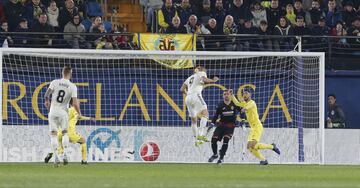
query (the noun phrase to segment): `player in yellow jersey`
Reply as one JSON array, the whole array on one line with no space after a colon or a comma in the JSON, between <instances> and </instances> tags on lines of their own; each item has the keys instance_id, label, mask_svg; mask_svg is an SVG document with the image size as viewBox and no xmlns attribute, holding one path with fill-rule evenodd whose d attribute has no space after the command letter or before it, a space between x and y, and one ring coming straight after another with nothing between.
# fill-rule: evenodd
<instances>
[{"instance_id":1,"label":"player in yellow jersey","mask_svg":"<svg viewBox=\"0 0 360 188\"><path fill-rule=\"evenodd\" d=\"M86 165L87 163L87 156L86 145L86 141L80 134L76 132L76 125L79 119L80 120L93 120L94 122L94 118L83 116L79 116L74 107L70 107L68 110L69 114L69 124L68 131L69 141L74 144L79 143L81 147L82 160L81 163L82 164ZM53 154L54 153L48 153L48 154L45 159L45 163L48 163L51 158ZM61 142L62 138L62 134L61 131L58 131L58 137L59 143L63 143ZM62 153L63 152L63 148L62 144L59 144L58 151L58 153Z\"/></svg>"},{"instance_id":2,"label":"player in yellow jersey","mask_svg":"<svg viewBox=\"0 0 360 188\"><path fill-rule=\"evenodd\" d=\"M250 132L248 136L248 139L247 148L253 155L259 159L260 159L260 165L266 165L269 163L268 162L264 156L258 151L261 149L270 149L280 155L280 151L273 142L273 144L268 144L260 143L260 141L263 131L263 126L259 118L258 112L257 110L257 106L254 100L251 99L252 94L251 93L251 89L246 87L243 91L243 101L239 102L233 94L232 95L231 97L234 104L242 108L241 112L246 114L246 117L250 127ZM232 89L230 92L232 93Z\"/></svg>"}]
</instances>

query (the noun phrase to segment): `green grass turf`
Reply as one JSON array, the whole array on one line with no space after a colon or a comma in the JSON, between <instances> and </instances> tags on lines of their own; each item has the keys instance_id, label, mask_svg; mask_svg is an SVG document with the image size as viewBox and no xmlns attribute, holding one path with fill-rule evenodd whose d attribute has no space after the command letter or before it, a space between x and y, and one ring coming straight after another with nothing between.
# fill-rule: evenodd
<instances>
[{"instance_id":1,"label":"green grass turf","mask_svg":"<svg viewBox=\"0 0 360 188\"><path fill-rule=\"evenodd\" d=\"M360 187L360 166L330 166L308 165L270 165L266 166L252 165L238 165L226 164L219 166L215 164L151 164L107 163L92 163L87 166L82 166L77 163L71 163L67 166L62 166L55 168L52 164L34 163L0 163L0 188L26 187L27 188L55 188L59 187L63 188L116 187L122 187L131 188L135 187L148 188L175 187L187 188L191 187L218 188L222 187L226 188L231 187L268 187L281 188L304 187L308 188L313 187L334 188L352 187L350 188Z\"/></svg>"}]
</instances>

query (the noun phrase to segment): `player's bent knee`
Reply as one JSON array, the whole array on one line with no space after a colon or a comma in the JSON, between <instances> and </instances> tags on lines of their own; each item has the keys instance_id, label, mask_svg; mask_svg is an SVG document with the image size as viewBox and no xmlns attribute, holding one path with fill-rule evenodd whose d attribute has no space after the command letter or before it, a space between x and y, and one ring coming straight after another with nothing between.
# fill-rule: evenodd
<instances>
[{"instance_id":1,"label":"player's bent knee","mask_svg":"<svg viewBox=\"0 0 360 188\"><path fill-rule=\"evenodd\" d=\"M207 109L203 109L205 110L201 111L200 115L203 117L208 117L208 110Z\"/></svg>"},{"instance_id":2,"label":"player's bent knee","mask_svg":"<svg viewBox=\"0 0 360 188\"><path fill-rule=\"evenodd\" d=\"M247 149L254 149L256 144L256 142L250 141L249 141L247 145Z\"/></svg>"},{"instance_id":3,"label":"player's bent knee","mask_svg":"<svg viewBox=\"0 0 360 188\"><path fill-rule=\"evenodd\" d=\"M230 140L230 138L226 136L223 138L223 143L226 144L228 144Z\"/></svg>"},{"instance_id":4,"label":"player's bent knee","mask_svg":"<svg viewBox=\"0 0 360 188\"><path fill-rule=\"evenodd\" d=\"M85 143L85 140L82 136L78 141L79 144L81 144Z\"/></svg>"},{"instance_id":5,"label":"player's bent knee","mask_svg":"<svg viewBox=\"0 0 360 188\"><path fill-rule=\"evenodd\" d=\"M214 143L218 142L218 137L212 137L212 138L211 142Z\"/></svg>"},{"instance_id":6,"label":"player's bent knee","mask_svg":"<svg viewBox=\"0 0 360 188\"><path fill-rule=\"evenodd\" d=\"M194 123L195 122L197 122L197 118L191 117L191 121Z\"/></svg>"}]
</instances>

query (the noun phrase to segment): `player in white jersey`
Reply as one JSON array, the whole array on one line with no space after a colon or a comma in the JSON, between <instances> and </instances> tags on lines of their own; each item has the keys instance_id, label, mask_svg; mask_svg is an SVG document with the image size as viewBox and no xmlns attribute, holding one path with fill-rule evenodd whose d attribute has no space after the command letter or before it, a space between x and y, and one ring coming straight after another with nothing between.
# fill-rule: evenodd
<instances>
[{"instance_id":1,"label":"player in white jersey","mask_svg":"<svg viewBox=\"0 0 360 188\"><path fill-rule=\"evenodd\" d=\"M67 156L66 156L69 143L69 138L67 133L68 123L69 121L68 108L70 100L72 99L72 105L81 117L80 106L77 97L77 86L70 81L72 74L72 69L66 65L62 70L62 78L54 80L50 83L50 85L45 94L45 105L47 109L50 109L48 117L50 130L51 146L52 150L55 154L55 158L54 162L55 166L59 166L59 157L57 151L58 145L59 145L57 136L57 132L59 129L62 130L63 135L62 142L64 148L64 152L63 156L59 156L63 159L65 165L68 163ZM50 100L50 94L51 96L51 103Z\"/></svg>"},{"instance_id":2,"label":"player in white jersey","mask_svg":"<svg viewBox=\"0 0 360 188\"><path fill-rule=\"evenodd\" d=\"M191 119L191 125L195 139L195 145L198 146L204 142L209 142L205 136L205 129L208 119L208 113L207 106L202 96L202 91L205 84L217 82L220 79L216 76L212 79L207 78L206 69L198 65L194 70L194 74L188 77L181 87L181 91L186 94L185 102ZM200 118L200 126L198 130L197 123Z\"/></svg>"}]
</instances>

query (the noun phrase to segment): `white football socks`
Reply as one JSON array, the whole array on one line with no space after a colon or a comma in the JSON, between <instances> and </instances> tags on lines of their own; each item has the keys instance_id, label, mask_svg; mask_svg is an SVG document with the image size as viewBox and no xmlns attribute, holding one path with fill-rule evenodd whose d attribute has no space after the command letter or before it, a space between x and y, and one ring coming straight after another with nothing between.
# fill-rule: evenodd
<instances>
[{"instance_id":1,"label":"white football socks","mask_svg":"<svg viewBox=\"0 0 360 188\"><path fill-rule=\"evenodd\" d=\"M205 131L208 119L208 117L203 117L200 119L200 123L199 134L200 136L204 136L205 135Z\"/></svg>"},{"instance_id":2,"label":"white football socks","mask_svg":"<svg viewBox=\"0 0 360 188\"><path fill-rule=\"evenodd\" d=\"M57 152L57 150L59 143L58 145L58 140L57 135L50 135L51 147L52 151L56 156Z\"/></svg>"},{"instance_id":3,"label":"white football socks","mask_svg":"<svg viewBox=\"0 0 360 188\"><path fill-rule=\"evenodd\" d=\"M192 127L193 134L195 138L196 139L199 133L198 134L197 122L193 123L192 121L191 125L191 129Z\"/></svg>"},{"instance_id":4,"label":"white football socks","mask_svg":"<svg viewBox=\"0 0 360 188\"><path fill-rule=\"evenodd\" d=\"M66 159L67 156L69 144L69 137L67 133L66 132L63 136L62 140L62 144L64 149L64 156Z\"/></svg>"}]
</instances>

